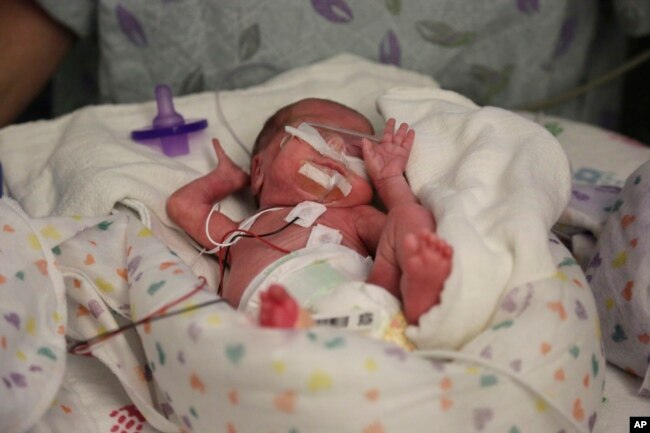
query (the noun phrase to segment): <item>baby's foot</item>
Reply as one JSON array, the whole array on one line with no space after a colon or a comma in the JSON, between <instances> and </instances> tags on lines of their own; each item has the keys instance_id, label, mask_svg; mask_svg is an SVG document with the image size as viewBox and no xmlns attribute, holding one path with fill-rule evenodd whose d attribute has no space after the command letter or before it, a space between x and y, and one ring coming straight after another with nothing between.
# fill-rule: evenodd
<instances>
[{"instance_id":1,"label":"baby's foot","mask_svg":"<svg viewBox=\"0 0 650 433\"><path fill-rule=\"evenodd\" d=\"M412 234L406 235L403 241L403 251L404 257L400 289L403 300L405 317L410 324L416 324L421 315L440 302L440 297L444 284L450 273L453 251L452 247L434 233L428 231L424 231L416 235Z\"/></svg>"},{"instance_id":2,"label":"baby's foot","mask_svg":"<svg viewBox=\"0 0 650 433\"><path fill-rule=\"evenodd\" d=\"M290 296L282 286L277 284L271 286L265 291L260 293L260 301L259 324L264 327L287 328L294 328L298 320L300 308L294 298Z\"/></svg>"},{"instance_id":3,"label":"baby's foot","mask_svg":"<svg viewBox=\"0 0 650 433\"><path fill-rule=\"evenodd\" d=\"M269 287L266 291L260 293L260 306L259 321L260 325L265 327L286 328L296 328L300 329L314 326L314 322L309 313L305 309L301 308L295 299L280 285L274 284Z\"/></svg>"}]
</instances>

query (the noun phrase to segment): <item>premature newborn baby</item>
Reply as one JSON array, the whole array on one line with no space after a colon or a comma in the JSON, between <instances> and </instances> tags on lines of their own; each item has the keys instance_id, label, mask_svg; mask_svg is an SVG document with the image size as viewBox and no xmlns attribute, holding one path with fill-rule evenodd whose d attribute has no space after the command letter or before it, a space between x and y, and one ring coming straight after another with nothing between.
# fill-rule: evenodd
<instances>
[{"instance_id":1,"label":"premature newborn baby","mask_svg":"<svg viewBox=\"0 0 650 433\"><path fill-rule=\"evenodd\" d=\"M253 150L250 177L230 160L215 138L213 145L219 161L216 169L177 190L167 201L167 211L171 219L208 250L215 246L209 238L221 240L240 226L220 212L212 212L214 203L249 185L261 212L245 229L257 235L272 233L287 224L287 217L300 204L306 202L311 210L318 209L316 219L307 225L291 224L281 231L263 238L264 242L253 237L241 238L231 246L228 255L220 254L230 265L229 277L224 282L222 296L234 306L249 300L251 291L264 293L255 295L260 322L267 326L295 327L299 314L295 297L299 291L309 299L311 292L330 292L339 280L348 278L381 287L401 302L404 315L408 323L415 324L421 315L439 302L440 294L451 269L452 248L435 234L435 222L430 212L419 204L403 175L415 133L404 123L396 131L394 119L388 120L378 144L367 139L351 140L335 130L349 130L370 136L374 133L370 121L353 109L329 100L305 99L282 108L267 121L257 139ZM310 260L309 265L325 276L318 281L329 281L326 291L311 287L310 278L301 275L284 284L274 271L305 268L286 264L300 253L318 254L319 248L327 250L323 259ZM300 136L304 124L321 125L320 135L327 148L318 147ZM387 210L387 215L371 205L374 187ZM356 263L363 263L365 271L345 270ZM316 229L328 242L313 240ZM205 221L212 213L207 229ZM333 275L329 268L337 268Z\"/></svg>"}]
</instances>

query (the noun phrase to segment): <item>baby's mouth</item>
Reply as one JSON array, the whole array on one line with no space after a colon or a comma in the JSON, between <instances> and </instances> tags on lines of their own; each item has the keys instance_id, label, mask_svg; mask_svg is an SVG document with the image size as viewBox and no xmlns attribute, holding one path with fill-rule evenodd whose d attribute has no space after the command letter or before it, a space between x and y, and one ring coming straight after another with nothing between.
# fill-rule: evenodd
<instances>
[{"instance_id":1,"label":"baby's mouth","mask_svg":"<svg viewBox=\"0 0 650 433\"><path fill-rule=\"evenodd\" d=\"M310 193L318 196L322 199L328 198L333 193L338 192L337 197L341 198L348 195L351 190L351 186L345 177L340 167L326 162L322 163L317 163L310 161L305 161L298 171L303 188Z\"/></svg>"}]
</instances>

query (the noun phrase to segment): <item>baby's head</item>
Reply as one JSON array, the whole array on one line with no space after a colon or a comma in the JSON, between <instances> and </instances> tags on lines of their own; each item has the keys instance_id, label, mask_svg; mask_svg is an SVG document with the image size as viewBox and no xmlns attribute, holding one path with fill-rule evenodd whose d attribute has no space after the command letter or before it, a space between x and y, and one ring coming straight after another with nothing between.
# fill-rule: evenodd
<instances>
[{"instance_id":1,"label":"baby's head","mask_svg":"<svg viewBox=\"0 0 650 433\"><path fill-rule=\"evenodd\" d=\"M304 141L287 133L284 127L289 126L296 127L305 121L340 128L370 135L374 134L372 125L367 118L349 107L329 100L310 98L301 100L282 108L267 120L254 145L251 166L251 184L253 193L262 207L275 206L292 206L306 200L317 201L333 206L343 207L369 203L372 196L372 188L368 181L340 161L324 156ZM318 178L336 176L342 186L335 188L325 188Z\"/></svg>"}]
</instances>

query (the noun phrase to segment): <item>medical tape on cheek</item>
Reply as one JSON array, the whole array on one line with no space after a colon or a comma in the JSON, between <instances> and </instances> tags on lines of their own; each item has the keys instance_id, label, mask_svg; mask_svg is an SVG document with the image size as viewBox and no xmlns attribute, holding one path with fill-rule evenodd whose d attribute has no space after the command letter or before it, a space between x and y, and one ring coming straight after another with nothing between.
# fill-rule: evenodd
<instances>
[{"instance_id":1,"label":"medical tape on cheek","mask_svg":"<svg viewBox=\"0 0 650 433\"><path fill-rule=\"evenodd\" d=\"M328 193L337 187L345 197L350 193L352 188L351 185L344 176L337 172L331 175L323 170L310 163L306 163L301 166L298 173L313 181L325 189Z\"/></svg>"},{"instance_id":2,"label":"medical tape on cheek","mask_svg":"<svg viewBox=\"0 0 650 433\"><path fill-rule=\"evenodd\" d=\"M352 189L351 185L347 180L347 179L337 172L331 177L331 181L334 185L334 186L338 188L344 196L348 196Z\"/></svg>"},{"instance_id":3,"label":"medical tape on cheek","mask_svg":"<svg viewBox=\"0 0 650 433\"><path fill-rule=\"evenodd\" d=\"M285 126L285 131L290 134L304 141L322 155L342 163L349 169L359 176L366 180L370 180L365 169L365 164L363 160L359 158L349 156L336 151L332 149L316 129L307 123L301 123L297 128L289 126Z\"/></svg>"},{"instance_id":4,"label":"medical tape on cheek","mask_svg":"<svg viewBox=\"0 0 650 433\"><path fill-rule=\"evenodd\" d=\"M314 166L312 164L306 163L301 166L299 170L299 174L301 174L324 188L329 191L331 188L331 178L328 174Z\"/></svg>"}]
</instances>

